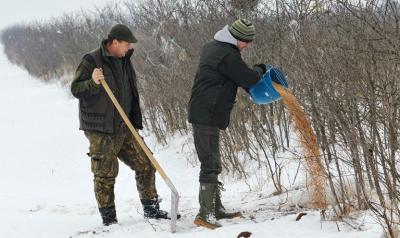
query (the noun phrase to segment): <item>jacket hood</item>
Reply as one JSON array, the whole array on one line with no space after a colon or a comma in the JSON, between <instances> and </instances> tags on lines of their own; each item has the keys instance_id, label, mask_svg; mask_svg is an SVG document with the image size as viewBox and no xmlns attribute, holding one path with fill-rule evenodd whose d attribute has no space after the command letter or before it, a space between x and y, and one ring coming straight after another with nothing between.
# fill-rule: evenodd
<instances>
[{"instance_id":1,"label":"jacket hood","mask_svg":"<svg viewBox=\"0 0 400 238\"><path fill-rule=\"evenodd\" d=\"M214 39L217 41L231 44L235 46L236 48L237 44L237 39L235 39L229 31L228 28L229 26L227 25L220 30L214 35Z\"/></svg>"}]
</instances>

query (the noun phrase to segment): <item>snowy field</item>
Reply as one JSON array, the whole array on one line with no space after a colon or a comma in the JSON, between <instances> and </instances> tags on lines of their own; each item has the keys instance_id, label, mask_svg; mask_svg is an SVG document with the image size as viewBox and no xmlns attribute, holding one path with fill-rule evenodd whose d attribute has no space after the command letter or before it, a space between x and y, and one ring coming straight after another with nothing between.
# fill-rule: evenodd
<instances>
[{"instance_id":1,"label":"snowy field","mask_svg":"<svg viewBox=\"0 0 400 238\"><path fill-rule=\"evenodd\" d=\"M118 224L102 228L94 197L90 161L86 155L88 143L82 132L78 130L78 102L68 94L67 90L55 84L45 84L32 78L24 71L8 62L0 47L0 121L1 174L0 185L0 238L58 237L161 237L236 238L241 231L252 232L251 238L279 237L284 238L318 238L323 237L334 238L377 238L381 236L381 229L367 212L354 215L353 228L341 222L321 221L319 212L302 209L296 205L304 195L300 189L280 196L272 196L273 186L267 183L260 186L263 173L256 173L245 182L224 178L227 191L223 193L223 200L227 209L242 209L246 218L221 221L223 227L213 231L196 227L192 223L198 209L197 195L199 167L187 162L187 158L195 162L191 137L177 135L171 138L167 146L158 145L151 133L141 132L149 146L174 183L181 195L180 211L182 217L177 224L177 233L170 234L168 221L145 220L141 215L142 211L135 184L134 174L122 163L115 187ZM170 192L158 175L157 180L158 192L163 199L162 208L168 210L170 205ZM299 212L308 213L301 220L295 221Z\"/></svg>"}]
</instances>

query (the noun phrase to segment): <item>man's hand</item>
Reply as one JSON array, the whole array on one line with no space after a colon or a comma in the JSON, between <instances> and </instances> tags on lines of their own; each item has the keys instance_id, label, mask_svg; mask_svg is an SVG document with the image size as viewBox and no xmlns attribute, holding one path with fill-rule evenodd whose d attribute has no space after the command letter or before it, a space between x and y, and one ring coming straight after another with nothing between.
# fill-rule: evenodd
<instances>
[{"instance_id":1,"label":"man's hand","mask_svg":"<svg viewBox=\"0 0 400 238\"><path fill-rule=\"evenodd\" d=\"M101 80L104 80L104 77L102 68L96 68L93 70L92 77L93 80L98 86L101 82Z\"/></svg>"}]
</instances>

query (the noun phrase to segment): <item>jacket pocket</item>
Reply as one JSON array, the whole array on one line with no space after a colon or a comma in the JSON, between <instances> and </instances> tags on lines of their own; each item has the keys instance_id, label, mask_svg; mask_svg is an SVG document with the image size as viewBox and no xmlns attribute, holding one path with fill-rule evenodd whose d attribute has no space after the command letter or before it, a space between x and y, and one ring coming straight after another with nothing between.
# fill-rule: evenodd
<instances>
[{"instance_id":1,"label":"jacket pocket","mask_svg":"<svg viewBox=\"0 0 400 238\"><path fill-rule=\"evenodd\" d=\"M80 101L83 108L89 108L93 106L96 102L97 100L98 102L98 95L90 95L89 97L81 99Z\"/></svg>"}]
</instances>

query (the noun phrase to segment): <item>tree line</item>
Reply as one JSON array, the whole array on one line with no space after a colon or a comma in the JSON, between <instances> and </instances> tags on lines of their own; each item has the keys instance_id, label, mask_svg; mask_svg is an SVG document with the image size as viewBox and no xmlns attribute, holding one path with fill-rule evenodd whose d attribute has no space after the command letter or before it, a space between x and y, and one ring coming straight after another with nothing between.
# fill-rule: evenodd
<instances>
[{"instance_id":1,"label":"tree line","mask_svg":"<svg viewBox=\"0 0 400 238\"><path fill-rule=\"evenodd\" d=\"M84 53L96 48L113 23L125 23L133 29L139 40L133 59L134 65L138 73L146 125L153 131L161 142L168 143L168 136L176 132L186 134L190 129L187 120L187 104L202 45L213 38L216 31L238 18L246 18L252 21L256 27L256 38L252 45L243 55L248 64L269 63L282 68L287 75L292 92L298 98L310 120L320 143L326 176L335 201L332 207L339 218L344 217L354 210L371 209L379 219L388 237L398 237L400 230L399 220L400 180L399 174L400 88L399 76L400 42L400 4L393 0L368 0L362 1L340 0L144 0L139 2L129 1L120 4L112 3L92 11L66 14L46 22L35 22L10 26L2 32L1 39L6 55L10 61L22 67L35 77L46 80L72 74ZM291 126L288 113L281 102L262 106L253 104L245 92L240 90L232 116L230 128L222 133L223 168L227 172L233 171L244 178L248 176L248 164L255 160L261 169L266 169L273 180L278 192L284 192L285 188L281 182L282 170L279 154L283 152L291 152L295 160L304 161L304 157L291 147Z\"/></svg>"}]
</instances>

